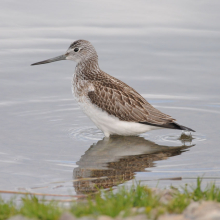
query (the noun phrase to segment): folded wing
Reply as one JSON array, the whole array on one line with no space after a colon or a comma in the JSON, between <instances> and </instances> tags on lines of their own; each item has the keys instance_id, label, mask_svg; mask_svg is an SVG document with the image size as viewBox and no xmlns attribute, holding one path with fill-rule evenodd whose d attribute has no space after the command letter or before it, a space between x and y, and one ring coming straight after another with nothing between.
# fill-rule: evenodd
<instances>
[{"instance_id":1,"label":"folded wing","mask_svg":"<svg viewBox=\"0 0 220 220\"><path fill-rule=\"evenodd\" d=\"M102 81L91 82L94 87L94 91L89 91L88 94L89 100L98 107L109 114L118 118L123 121L134 122L151 125L163 127L169 127L175 120L170 116L163 113L156 109L151 105L139 94L133 89L127 85L118 80L116 85L115 78L113 83Z\"/></svg>"}]
</instances>

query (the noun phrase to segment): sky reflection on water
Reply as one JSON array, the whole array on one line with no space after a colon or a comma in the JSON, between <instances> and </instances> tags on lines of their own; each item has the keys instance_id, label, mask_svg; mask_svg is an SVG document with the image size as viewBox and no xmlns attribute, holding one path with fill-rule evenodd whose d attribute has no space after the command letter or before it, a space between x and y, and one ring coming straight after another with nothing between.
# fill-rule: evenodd
<instances>
[{"instance_id":1,"label":"sky reflection on water","mask_svg":"<svg viewBox=\"0 0 220 220\"><path fill-rule=\"evenodd\" d=\"M165 2L161 0L155 1L121 1L56 1L28 1L2 0L0 10L0 40L1 44L0 57L1 66L0 73L0 124L0 189L15 190L25 190L52 193L68 193L70 189L75 193L73 186L73 169L80 169L79 163L90 147L102 142L103 136L81 111L72 97L71 88L71 77L74 71L75 63L66 61L34 67L29 64L63 54L75 39L85 39L91 41L98 51L101 69L131 85L148 100L159 109L177 119L179 123L196 130L194 143L195 145L182 154L174 155L164 160L155 160L152 167L144 166L145 170L135 170L132 177L152 186L156 185L158 179L179 176L184 177L182 181L160 181L159 187L184 183L195 182L192 178L203 175L214 179L220 176L219 120L220 86L219 70L220 66L220 16L219 12L220 2L216 0L211 1L181 1L169 0ZM166 130L159 130L142 135L146 141L151 141L158 145L175 146L176 142L171 142L170 137L181 135L180 131ZM59 188L55 182L63 182ZM128 180L125 184L130 184L132 180ZM120 161L116 164L120 168Z\"/></svg>"}]
</instances>

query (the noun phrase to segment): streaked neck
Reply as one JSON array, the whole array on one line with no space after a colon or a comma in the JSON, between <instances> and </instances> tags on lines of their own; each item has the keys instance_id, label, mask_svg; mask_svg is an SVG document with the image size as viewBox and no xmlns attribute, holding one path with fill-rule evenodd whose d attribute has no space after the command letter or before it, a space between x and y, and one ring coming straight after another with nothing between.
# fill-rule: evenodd
<instances>
[{"instance_id":1,"label":"streaked neck","mask_svg":"<svg viewBox=\"0 0 220 220\"><path fill-rule=\"evenodd\" d=\"M97 74L101 71L100 70L98 63L98 57L92 57L85 60L81 60L78 64L77 62L76 69L76 74L79 75Z\"/></svg>"}]
</instances>

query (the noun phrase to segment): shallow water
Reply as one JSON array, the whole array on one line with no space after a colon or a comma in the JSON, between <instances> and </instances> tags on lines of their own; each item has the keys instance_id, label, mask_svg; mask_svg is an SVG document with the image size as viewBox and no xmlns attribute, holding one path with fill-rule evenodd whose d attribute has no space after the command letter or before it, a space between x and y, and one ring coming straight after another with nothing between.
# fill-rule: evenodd
<instances>
[{"instance_id":1,"label":"shallow water","mask_svg":"<svg viewBox=\"0 0 220 220\"><path fill-rule=\"evenodd\" d=\"M12 1L1 1L0 14L0 60L1 64L0 75L0 190L9 190L64 194L81 194L96 190L95 186L106 188L123 184L132 184L133 179L153 187L157 185L161 187L172 185L178 186L196 181L197 176L204 176L204 182L214 180L220 186L220 150L219 146L220 116L220 79L219 75L220 63L220 28L219 1L153 1L127 1L126 4L116 1L64 1L25 1ZM75 39L85 39L91 41L99 54L100 66L103 70L132 86L157 108L177 119L179 123L196 130L192 140L180 140L181 131L164 129L150 132L137 137L116 137L106 140L103 135L82 112L71 95L71 80L75 66L75 62L65 61L37 66L29 66L32 63L63 54Z\"/></svg>"}]
</instances>

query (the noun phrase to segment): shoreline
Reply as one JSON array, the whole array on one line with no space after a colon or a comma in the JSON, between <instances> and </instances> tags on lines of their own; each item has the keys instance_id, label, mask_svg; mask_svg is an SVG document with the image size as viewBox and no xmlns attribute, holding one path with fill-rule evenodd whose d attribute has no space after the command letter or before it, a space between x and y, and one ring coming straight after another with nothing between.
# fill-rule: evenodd
<instances>
[{"instance_id":1,"label":"shoreline","mask_svg":"<svg viewBox=\"0 0 220 220\"><path fill-rule=\"evenodd\" d=\"M124 219L129 220L137 219L138 220L146 219L153 220L188 220L192 219L199 220L215 220L220 219L220 188L213 183L208 184L205 189L201 188L202 179L198 177L196 186L190 186L186 185L181 191L171 186L170 189L149 188L138 184L128 189L120 186L116 193L113 189L104 191L99 189L98 193L88 195L88 198L81 198L75 201L68 202L68 200L64 201L70 205L68 207L61 203L55 200L47 200L46 197L40 198L35 195L26 195L22 197L19 206L13 199L9 201L0 200L0 220L4 220L8 219L13 220L37 219L42 220L76 220L74 219L91 220L95 219L102 220L109 220L113 219L120 220Z\"/></svg>"}]
</instances>

